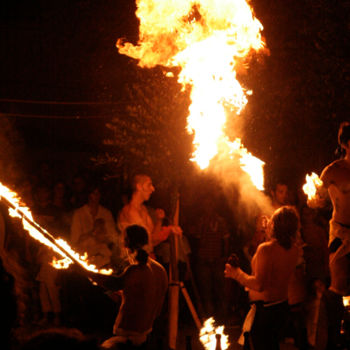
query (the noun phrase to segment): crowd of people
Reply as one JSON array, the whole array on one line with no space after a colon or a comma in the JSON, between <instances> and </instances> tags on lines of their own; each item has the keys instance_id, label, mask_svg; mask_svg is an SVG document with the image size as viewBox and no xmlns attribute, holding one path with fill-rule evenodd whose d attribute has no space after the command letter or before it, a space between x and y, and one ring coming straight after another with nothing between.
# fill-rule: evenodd
<instances>
[{"instance_id":1,"label":"crowd of people","mask_svg":"<svg viewBox=\"0 0 350 350\"><path fill-rule=\"evenodd\" d=\"M164 325L167 315L165 298L171 261L171 235L178 237L178 266L180 279L187 286L202 319L213 316L222 323L236 322L244 327L240 343L247 349L279 349L279 342L292 340L298 349L337 349L340 343L341 324L344 317L343 297L349 293L350 162L350 124L344 123L339 130L339 144L345 153L343 158L326 167L321 176L324 185L318 189L316 198L310 201L296 189L287 184L287 179L275 181L269 190L273 215L262 212L251 218L250 229L243 233L231 219L229 210L223 212L219 186L208 188L191 213L180 225L173 222L162 208L149 208L148 203L155 188L149 175L139 173L132 177L130 195L127 200L122 195L119 205L113 207L105 203L106 187L87 174L77 174L69 181L55 177L47 163L43 164L39 174L20 182L16 188L22 200L32 211L34 220L54 236L63 238L81 255L86 253L90 262L100 269L113 269L113 275L108 277L90 273L78 267L60 271L51 266L54 255L53 251L33 240L24 230L20 221L8 217L6 206L0 207L0 252L2 267L2 291L12 297L12 326L3 330L13 334L13 329L32 324L45 329L50 326L76 328L85 333L99 332L100 337L111 336L101 344L102 348L147 348L157 318L161 317ZM237 253L238 261L227 263L231 252ZM158 333L165 337L164 327Z\"/></svg>"}]
</instances>

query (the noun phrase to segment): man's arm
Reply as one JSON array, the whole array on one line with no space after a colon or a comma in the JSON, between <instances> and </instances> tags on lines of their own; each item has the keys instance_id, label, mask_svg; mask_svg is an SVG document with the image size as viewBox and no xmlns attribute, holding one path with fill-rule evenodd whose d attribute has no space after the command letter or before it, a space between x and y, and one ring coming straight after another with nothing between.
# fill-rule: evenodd
<instances>
[{"instance_id":1,"label":"man's arm","mask_svg":"<svg viewBox=\"0 0 350 350\"><path fill-rule=\"evenodd\" d=\"M232 278L236 280L242 285L250 289L260 292L264 290L264 281L267 279L265 278L267 271L267 261L268 257L266 253L266 247L260 245L257 250L255 259L256 267L254 275L250 275L241 270L239 267L234 267L229 264L225 264L225 277Z\"/></svg>"},{"instance_id":2,"label":"man's arm","mask_svg":"<svg viewBox=\"0 0 350 350\"><path fill-rule=\"evenodd\" d=\"M88 278L104 289L111 291L117 291L123 289L125 281L126 276L128 272L126 271L124 275L118 276L108 275L104 275L92 272L88 273Z\"/></svg>"},{"instance_id":3,"label":"man's arm","mask_svg":"<svg viewBox=\"0 0 350 350\"><path fill-rule=\"evenodd\" d=\"M162 228L162 222L165 217L165 213L163 209L156 209L154 212L154 227L152 233L151 231L152 246L154 247L161 243L163 241L167 239L169 234L168 230Z\"/></svg>"}]
</instances>

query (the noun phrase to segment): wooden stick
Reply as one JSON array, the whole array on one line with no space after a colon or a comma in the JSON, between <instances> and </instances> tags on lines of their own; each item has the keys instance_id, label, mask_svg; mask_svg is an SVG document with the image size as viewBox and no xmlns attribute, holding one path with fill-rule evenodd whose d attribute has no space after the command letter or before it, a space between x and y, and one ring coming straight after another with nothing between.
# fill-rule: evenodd
<instances>
[{"instance_id":1,"label":"wooden stick","mask_svg":"<svg viewBox=\"0 0 350 350\"><path fill-rule=\"evenodd\" d=\"M180 282L180 285L182 293L188 306L195 323L199 331L202 327L202 324L195 309L193 304L187 291L185 287L183 282Z\"/></svg>"},{"instance_id":2,"label":"wooden stick","mask_svg":"<svg viewBox=\"0 0 350 350\"><path fill-rule=\"evenodd\" d=\"M179 309L178 311L179 299L179 288L178 257L178 238L179 238L177 234L172 233L170 236L170 255L169 278L170 282L169 287L169 349L176 349L176 345L178 326L178 317ZM179 197L177 200L175 213L174 216L174 225L178 225L179 215Z\"/></svg>"}]
</instances>

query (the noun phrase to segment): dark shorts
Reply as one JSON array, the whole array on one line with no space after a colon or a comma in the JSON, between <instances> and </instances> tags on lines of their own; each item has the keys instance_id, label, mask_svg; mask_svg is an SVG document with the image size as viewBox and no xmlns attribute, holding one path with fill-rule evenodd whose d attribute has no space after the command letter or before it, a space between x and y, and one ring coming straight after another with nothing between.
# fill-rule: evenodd
<instances>
[{"instance_id":1,"label":"dark shorts","mask_svg":"<svg viewBox=\"0 0 350 350\"><path fill-rule=\"evenodd\" d=\"M289 306L287 300L276 304L260 302L255 303L257 307L255 316L250 335L251 341L255 350L279 350L279 343L282 337L289 310Z\"/></svg>"}]
</instances>

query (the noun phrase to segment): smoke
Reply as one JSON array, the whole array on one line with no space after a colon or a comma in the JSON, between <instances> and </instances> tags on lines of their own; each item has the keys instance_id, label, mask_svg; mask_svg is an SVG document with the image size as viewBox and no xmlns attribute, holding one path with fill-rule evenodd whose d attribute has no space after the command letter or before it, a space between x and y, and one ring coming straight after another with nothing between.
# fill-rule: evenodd
<instances>
[{"instance_id":1,"label":"smoke","mask_svg":"<svg viewBox=\"0 0 350 350\"><path fill-rule=\"evenodd\" d=\"M220 182L223 192L227 198L227 202L240 227L245 227L254 221L255 218L259 215L264 215L271 216L274 210L272 206L271 199L264 192L257 189L254 185L249 175L241 169L238 159L230 157L226 154L220 154L211 161L208 171Z\"/></svg>"}]
</instances>

